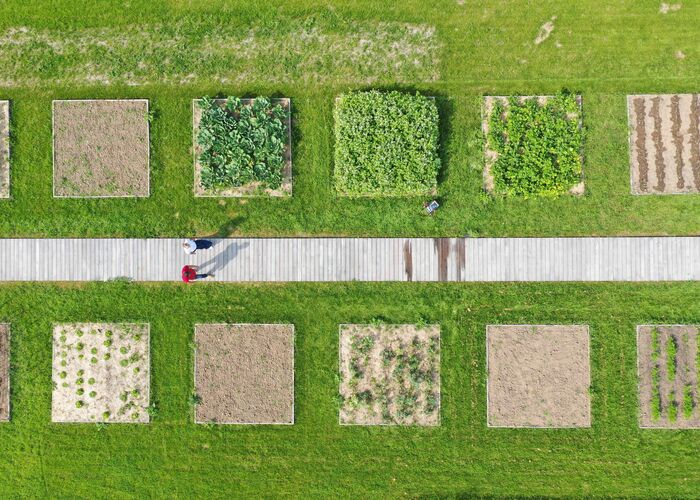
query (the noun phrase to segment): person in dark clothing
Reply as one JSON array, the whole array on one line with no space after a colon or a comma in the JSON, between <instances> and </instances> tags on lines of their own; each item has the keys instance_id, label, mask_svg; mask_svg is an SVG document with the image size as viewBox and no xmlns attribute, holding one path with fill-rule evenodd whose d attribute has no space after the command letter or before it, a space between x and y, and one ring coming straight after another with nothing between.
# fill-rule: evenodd
<instances>
[{"instance_id":1,"label":"person in dark clothing","mask_svg":"<svg viewBox=\"0 0 700 500\"><path fill-rule=\"evenodd\" d=\"M198 250L207 249L211 248L213 245L212 241L201 239L194 240L190 239L185 239L182 244L184 252L189 255L193 254Z\"/></svg>"},{"instance_id":2,"label":"person in dark clothing","mask_svg":"<svg viewBox=\"0 0 700 500\"><path fill-rule=\"evenodd\" d=\"M182 268L181 276L182 274L182 280L186 283L207 278L211 275L204 273L200 273L202 274L197 273L197 267L187 265Z\"/></svg>"}]
</instances>

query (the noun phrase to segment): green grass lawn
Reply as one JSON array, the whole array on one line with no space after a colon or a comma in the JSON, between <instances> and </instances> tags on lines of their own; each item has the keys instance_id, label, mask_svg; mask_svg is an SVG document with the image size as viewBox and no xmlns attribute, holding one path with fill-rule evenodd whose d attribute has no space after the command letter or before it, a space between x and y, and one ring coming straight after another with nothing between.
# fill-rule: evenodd
<instances>
[{"instance_id":1,"label":"green grass lawn","mask_svg":"<svg viewBox=\"0 0 700 500\"><path fill-rule=\"evenodd\" d=\"M141 236L201 234L293 235L306 234L459 236L637 234L696 234L700 196L634 196L630 195L625 97L627 93L696 91L700 51L694 42L700 20L700 5L685 3L679 11L660 14L658 2L623 1L604 5L592 0L565 5L561 2L451 1L429 8L417 0L398 2L388 7L370 1L328 2L292 0L279 9L242 2L130 2L128 8L97 1L77 8L72 2L10 1L0 5L0 98L12 100L12 201L0 201L0 236ZM438 198L443 206L433 218L422 215L422 198L383 199L346 199L335 195L332 188L333 130L332 108L334 96L351 89L374 88L417 90L437 97L441 115L441 169ZM566 88L583 93L584 122L588 129L585 148L586 197L528 200L492 198L481 193L482 144L479 135L482 94L548 94ZM191 99L205 95L248 95L260 94L292 97L294 126L294 195L291 199L217 200L192 197ZM55 98L114 98L148 97L156 116L152 124L152 197L138 200L54 200L51 195L51 100ZM533 44L541 25L556 15L554 32L542 44Z\"/></svg>"},{"instance_id":2,"label":"green grass lawn","mask_svg":"<svg viewBox=\"0 0 700 500\"><path fill-rule=\"evenodd\" d=\"M697 431L639 430L637 420L635 325L653 323L700 323L700 284L580 284L483 285L449 284L379 284L235 286L204 285L195 287L105 283L82 285L7 285L0 287L1 321L12 321L12 422L0 425L0 491L23 496L96 497L158 496L181 497L265 496L368 497L475 494L494 495L612 495L693 497L700 488ZM490 429L486 427L485 386L485 326L494 323L589 324L591 334L592 428L569 430ZM375 319L397 323L423 321L441 324L441 426L434 428L344 427L338 426L338 323L363 323ZM193 385L193 324L207 322L294 323L296 330L295 426L205 426L192 424L192 410L188 402ZM53 322L151 322L152 396L159 410L149 425L51 424L51 335Z\"/></svg>"},{"instance_id":3,"label":"green grass lawn","mask_svg":"<svg viewBox=\"0 0 700 500\"><path fill-rule=\"evenodd\" d=\"M12 200L0 200L0 237L245 235L528 236L697 233L700 196L630 196L625 97L627 93L698 92L700 4L684 2L679 12L659 13L660 2L625 0L610 3L512 0L420 2L289 0L279 7L246 1L133 0L129 2L10 0L0 3L0 99L12 99ZM380 497L405 495L698 496L700 434L693 431L639 430L637 420L635 324L700 323L700 284L449 284L221 285L185 286L104 283L83 285L0 285L0 321L12 323L12 422L0 424L0 496L127 497L315 496ZM423 198L347 199L332 194L333 100L338 93L367 88L417 90L436 97L441 115L441 161L438 194L442 207L433 218L422 215ZM485 325L492 323L583 323L591 326L593 428L565 430L487 429L485 401ZM337 389L338 323L428 321L442 324L441 425L436 428L367 428L338 426ZM482 193L481 95L488 94L552 94L564 88L583 94L586 196L528 200L493 198ZM296 324L296 423L292 426L195 426L191 413L193 325L206 322L280 322ZM51 425L51 324L80 321L150 321L152 338L152 396L158 408L151 425ZM294 196L290 199L195 199L192 194L191 99L202 95L291 96L293 112ZM149 98L154 115L151 127L151 197L147 199L52 199L51 101L56 98ZM538 29L556 15L549 39L535 46Z\"/></svg>"}]
</instances>

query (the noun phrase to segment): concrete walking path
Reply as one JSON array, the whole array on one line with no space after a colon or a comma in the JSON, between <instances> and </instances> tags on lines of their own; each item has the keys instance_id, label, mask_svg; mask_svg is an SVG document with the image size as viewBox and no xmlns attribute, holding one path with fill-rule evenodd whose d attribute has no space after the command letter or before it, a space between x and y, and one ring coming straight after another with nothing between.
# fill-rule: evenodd
<instances>
[{"instance_id":1,"label":"concrete walking path","mask_svg":"<svg viewBox=\"0 0 700 500\"><path fill-rule=\"evenodd\" d=\"M659 281L700 280L700 237L593 237L589 238L240 238L212 239L214 247L190 257L183 252L180 239L0 239L0 281L87 281L126 278L138 281L180 281L181 267L186 264L200 265L200 271L214 273L212 281L237 282L342 281Z\"/></svg>"}]
</instances>

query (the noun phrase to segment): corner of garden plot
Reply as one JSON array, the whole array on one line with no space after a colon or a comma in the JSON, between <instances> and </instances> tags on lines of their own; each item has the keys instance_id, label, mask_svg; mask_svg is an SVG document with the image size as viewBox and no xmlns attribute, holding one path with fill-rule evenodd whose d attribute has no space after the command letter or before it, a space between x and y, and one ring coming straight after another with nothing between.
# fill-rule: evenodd
<instances>
[{"instance_id":1,"label":"corner of garden plot","mask_svg":"<svg viewBox=\"0 0 700 500\"><path fill-rule=\"evenodd\" d=\"M194 376L195 398L195 424L283 424L290 425L294 423L294 324L197 324L195 328L195 365Z\"/></svg>"},{"instance_id":2,"label":"corner of garden plot","mask_svg":"<svg viewBox=\"0 0 700 500\"><path fill-rule=\"evenodd\" d=\"M10 421L10 325L4 323L0 325L0 422Z\"/></svg>"},{"instance_id":3,"label":"corner of garden plot","mask_svg":"<svg viewBox=\"0 0 700 500\"><path fill-rule=\"evenodd\" d=\"M630 167L630 186L632 194L637 195L695 194L700 192L700 94L655 94L651 95L627 95Z\"/></svg>"},{"instance_id":4,"label":"corner of garden plot","mask_svg":"<svg viewBox=\"0 0 700 500\"><path fill-rule=\"evenodd\" d=\"M52 410L52 421L63 423L149 423L150 379L150 329L148 324L124 323L114 324L100 323L55 324L53 331L53 350L52 377L53 381Z\"/></svg>"},{"instance_id":5,"label":"corner of garden plot","mask_svg":"<svg viewBox=\"0 0 700 500\"><path fill-rule=\"evenodd\" d=\"M589 328L585 325L488 325L486 331L487 371L487 421L489 427L534 428L570 428L591 426Z\"/></svg>"},{"instance_id":6,"label":"corner of garden plot","mask_svg":"<svg viewBox=\"0 0 700 500\"><path fill-rule=\"evenodd\" d=\"M120 100L107 99L103 100L54 100L52 104L53 112L53 197L80 198L148 197L150 193L150 161L149 102L145 99L126 99Z\"/></svg>"},{"instance_id":7,"label":"corner of garden plot","mask_svg":"<svg viewBox=\"0 0 700 500\"><path fill-rule=\"evenodd\" d=\"M229 97L217 99L196 99L192 101L193 133L194 193L196 197L288 197L292 195L293 184L292 161L291 102L288 98L243 98Z\"/></svg>"},{"instance_id":8,"label":"corner of garden plot","mask_svg":"<svg viewBox=\"0 0 700 500\"><path fill-rule=\"evenodd\" d=\"M335 191L339 196L354 197L386 197L435 195L441 162L439 154L439 115L437 105L433 97L395 91L383 92L374 90L352 92L338 96L335 101L334 114L335 137L333 183Z\"/></svg>"},{"instance_id":9,"label":"corner of garden plot","mask_svg":"<svg viewBox=\"0 0 700 500\"><path fill-rule=\"evenodd\" d=\"M419 426L437 426L440 422L440 325L386 324L344 324L339 326L339 361L340 381L339 392L340 398L339 419L340 425Z\"/></svg>"},{"instance_id":10,"label":"corner of garden plot","mask_svg":"<svg viewBox=\"0 0 700 500\"><path fill-rule=\"evenodd\" d=\"M582 96L564 93L550 96L484 96L481 113L483 134L485 138L483 180L484 190L490 193L525 197L540 196L554 196L565 194L580 196L584 194ZM527 132L538 129L536 135Z\"/></svg>"},{"instance_id":11,"label":"corner of garden plot","mask_svg":"<svg viewBox=\"0 0 700 500\"><path fill-rule=\"evenodd\" d=\"M698 344L698 336L700 329L699 325L638 325L637 330L637 362L639 386L639 424L641 428L672 429L700 429L700 415L698 387L698 371L700 367Z\"/></svg>"}]
</instances>

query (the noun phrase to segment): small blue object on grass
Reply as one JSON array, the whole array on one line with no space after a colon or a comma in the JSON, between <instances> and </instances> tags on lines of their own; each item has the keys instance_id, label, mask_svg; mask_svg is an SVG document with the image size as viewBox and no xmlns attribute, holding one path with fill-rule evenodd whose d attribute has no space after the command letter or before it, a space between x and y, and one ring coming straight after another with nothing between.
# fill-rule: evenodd
<instances>
[{"instance_id":1,"label":"small blue object on grass","mask_svg":"<svg viewBox=\"0 0 700 500\"><path fill-rule=\"evenodd\" d=\"M434 201L427 202L423 205L428 215L432 215L435 211L440 206L437 201L433 200Z\"/></svg>"}]
</instances>

